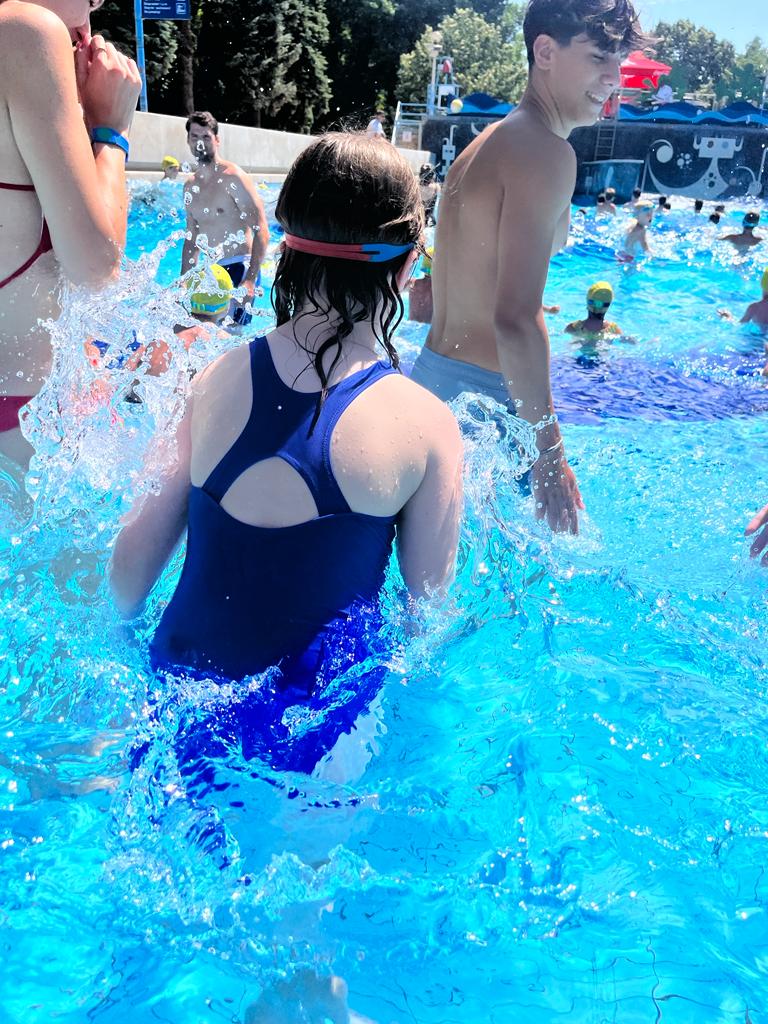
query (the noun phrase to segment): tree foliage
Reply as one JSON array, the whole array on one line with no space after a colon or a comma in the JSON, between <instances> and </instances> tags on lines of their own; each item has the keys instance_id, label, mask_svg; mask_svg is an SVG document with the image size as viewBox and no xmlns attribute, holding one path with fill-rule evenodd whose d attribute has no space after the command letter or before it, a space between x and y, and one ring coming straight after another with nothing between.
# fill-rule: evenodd
<instances>
[{"instance_id":1,"label":"tree foliage","mask_svg":"<svg viewBox=\"0 0 768 1024\"><path fill-rule=\"evenodd\" d=\"M768 49L760 37L755 37L747 46L744 53L738 56L734 67L725 83L729 99L743 99L759 105L762 101L766 77L768 73Z\"/></svg>"},{"instance_id":2,"label":"tree foliage","mask_svg":"<svg viewBox=\"0 0 768 1024\"><path fill-rule=\"evenodd\" d=\"M443 31L442 51L453 56L456 76L465 91L485 91L504 99L518 99L525 81L526 63L521 31L525 0L246 0L193 0L191 22L145 21L145 50L150 108L162 113L186 114L192 106L211 109L219 119L299 131L366 122L374 107L393 106L397 99L423 102L431 76L431 25ZM687 20L657 25L658 56L673 66L671 83L681 94L706 88L760 102L768 51L756 38L737 59L733 46ZM134 26L130 5L108 0L93 18L95 28L112 38L125 52L134 53Z\"/></svg>"},{"instance_id":3,"label":"tree foliage","mask_svg":"<svg viewBox=\"0 0 768 1024\"><path fill-rule=\"evenodd\" d=\"M520 33L505 39L501 24L491 23L469 8L461 8L440 22L438 30L442 35L442 53L452 56L455 78L464 93L484 92L503 100L517 100L524 88L528 73ZM432 29L428 26L418 40L414 49L401 57L398 78L398 97L405 102L424 102L432 72Z\"/></svg>"},{"instance_id":4,"label":"tree foliage","mask_svg":"<svg viewBox=\"0 0 768 1024\"><path fill-rule=\"evenodd\" d=\"M720 39L710 30L698 27L688 20L680 20L673 23L659 22L653 33L657 37L656 50L658 59L672 66L669 84L681 94L707 89L713 89L726 78L735 64L736 56L735 49L731 43Z\"/></svg>"}]
</instances>

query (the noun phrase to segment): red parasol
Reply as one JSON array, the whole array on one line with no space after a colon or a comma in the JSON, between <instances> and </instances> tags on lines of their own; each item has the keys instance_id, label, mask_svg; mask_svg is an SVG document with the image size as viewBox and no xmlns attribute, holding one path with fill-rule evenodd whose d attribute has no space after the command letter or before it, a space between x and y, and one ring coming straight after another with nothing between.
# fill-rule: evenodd
<instances>
[{"instance_id":1,"label":"red parasol","mask_svg":"<svg viewBox=\"0 0 768 1024\"><path fill-rule=\"evenodd\" d=\"M635 51L629 55L621 65L621 88L626 89L638 89L647 88L649 84L654 88L658 88L659 77L670 74L672 69L670 66L653 60L647 57L640 51Z\"/></svg>"}]
</instances>

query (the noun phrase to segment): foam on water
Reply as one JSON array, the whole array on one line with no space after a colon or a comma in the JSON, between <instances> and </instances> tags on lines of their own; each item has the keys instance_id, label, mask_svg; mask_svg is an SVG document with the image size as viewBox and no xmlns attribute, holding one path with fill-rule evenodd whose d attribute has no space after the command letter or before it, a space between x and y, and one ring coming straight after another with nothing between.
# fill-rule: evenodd
<instances>
[{"instance_id":1,"label":"foam on water","mask_svg":"<svg viewBox=\"0 0 768 1024\"><path fill-rule=\"evenodd\" d=\"M761 1022L765 1008L766 851L766 575L747 558L742 526L768 497L766 383L756 375L761 344L718 319L715 307L753 300L758 256L737 267L691 228L682 245L662 229L652 239L661 255L628 272L609 260L606 239L589 227L553 265L546 295L563 309L551 319L557 403L565 410L567 448L588 508L579 538L551 536L516 486L530 432L485 401L464 397L455 406L467 439L466 505L457 581L449 607L407 608L394 564L384 594L387 677L354 741L315 777L280 771L226 741L193 772L181 769L177 752L196 726L243 698L243 689L152 676L144 648L180 569L180 554L166 571L141 622L123 626L106 598L103 574L120 513L155 482L183 408L189 371L215 356L219 341L186 350L175 340L179 294L161 286L170 259L161 249L128 263L121 279L98 301L74 293L53 333L55 370L27 425L38 451L28 478L34 510L10 470L3 475L0 673L0 914L5 938L2 1006L9 1020L242 1021L265 982L307 964L348 978L354 1006L379 1022L470 1023L533 1019ZM618 292L611 314L638 343L614 346L583 364L562 326L582 314L586 286L607 275ZM93 335L124 348L135 330L142 340L161 337L173 347L172 369L163 377L88 365L82 342ZM354 670L334 688L322 713L331 716L358 683ZM137 253L136 219L161 235L160 222L133 203L130 243ZM410 323L402 330L406 360L413 357L424 332ZM286 712L297 736L316 725L298 708ZM269 676L242 685L260 693Z\"/></svg>"}]
</instances>

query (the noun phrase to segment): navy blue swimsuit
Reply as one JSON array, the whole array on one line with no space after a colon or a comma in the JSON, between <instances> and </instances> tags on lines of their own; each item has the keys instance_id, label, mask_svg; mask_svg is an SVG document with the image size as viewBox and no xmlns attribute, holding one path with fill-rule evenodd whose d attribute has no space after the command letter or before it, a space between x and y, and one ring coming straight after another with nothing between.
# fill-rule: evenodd
<instances>
[{"instance_id":1,"label":"navy blue swimsuit","mask_svg":"<svg viewBox=\"0 0 768 1024\"><path fill-rule=\"evenodd\" d=\"M331 386L311 436L308 431L318 402L318 393L302 393L288 387L278 376L265 338L257 338L249 345L253 400L249 418L244 430L201 487L190 488L187 548L181 579L153 638L151 650L155 668L181 668L201 674L238 680L279 664L283 688L311 693L320 670L331 661L342 669L366 656L365 644L394 539L396 516L378 517L352 512L341 492L330 465L330 441L336 422L351 402L375 381L397 371L382 361ZM273 456L287 461L305 480L319 511L317 518L291 527L267 528L248 525L230 516L219 504L230 486L249 467Z\"/></svg>"}]
</instances>

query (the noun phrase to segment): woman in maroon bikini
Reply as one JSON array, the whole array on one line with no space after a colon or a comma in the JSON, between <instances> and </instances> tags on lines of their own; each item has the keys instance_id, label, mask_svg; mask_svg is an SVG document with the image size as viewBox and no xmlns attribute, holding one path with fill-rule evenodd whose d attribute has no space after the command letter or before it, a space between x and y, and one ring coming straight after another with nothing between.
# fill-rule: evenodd
<instances>
[{"instance_id":1,"label":"woman in maroon bikini","mask_svg":"<svg viewBox=\"0 0 768 1024\"><path fill-rule=\"evenodd\" d=\"M136 65L99 36L90 37L89 13L100 3L83 0L0 0L0 454L24 464L32 451L19 430L19 411L41 387L51 364L49 339L39 320L57 316L59 273L74 283L100 286L116 272L125 240L126 222L125 165L128 147L127 136L141 83Z\"/></svg>"}]
</instances>

